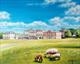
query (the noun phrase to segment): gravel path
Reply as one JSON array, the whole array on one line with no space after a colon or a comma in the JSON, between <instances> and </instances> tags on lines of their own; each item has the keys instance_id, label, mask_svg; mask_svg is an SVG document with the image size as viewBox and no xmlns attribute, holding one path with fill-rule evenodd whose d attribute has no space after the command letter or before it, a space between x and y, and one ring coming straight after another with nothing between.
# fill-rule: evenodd
<instances>
[{"instance_id":1,"label":"gravel path","mask_svg":"<svg viewBox=\"0 0 80 64\"><path fill-rule=\"evenodd\" d=\"M16 47L16 43L12 43L10 44L1 44L0 47L0 51L3 51L9 49L13 47Z\"/></svg>"}]
</instances>

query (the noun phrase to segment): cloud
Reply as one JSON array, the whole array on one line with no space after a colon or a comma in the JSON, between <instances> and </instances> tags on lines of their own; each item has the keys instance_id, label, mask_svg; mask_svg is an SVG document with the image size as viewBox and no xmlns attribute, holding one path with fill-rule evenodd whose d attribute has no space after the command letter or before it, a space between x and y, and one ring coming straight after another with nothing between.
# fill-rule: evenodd
<instances>
[{"instance_id":1,"label":"cloud","mask_svg":"<svg viewBox=\"0 0 80 64\"><path fill-rule=\"evenodd\" d=\"M74 16L66 16L62 18L61 17L54 17L54 18L52 18L49 20L49 22L52 22L53 24L55 24L55 25L60 25L60 23L64 23L65 21L68 22L69 19L69 22L76 22L76 23L80 23L80 16L77 17L74 17ZM67 20L67 21L66 20Z\"/></svg>"},{"instance_id":2,"label":"cloud","mask_svg":"<svg viewBox=\"0 0 80 64\"><path fill-rule=\"evenodd\" d=\"M52 4L56 3L56 0L45 0L43 1L47 4L49 4L54 3Z\"/></svg>"},{"instance_id":3,"label":"cloud","mask_svg":"<svg viewBox=\"0 0 80 64\"><path fill-rule=\"evenodd\" d=\"M47 26L47 24L45 22L41 21L34 21L31 23L27 25L31 26L35 26L38 25L39 26L44 25L42 26Z\"/></svg>"},{"instance_id":4,"label":"cloud","mask_svg":"<svg viewBox=\"0 0 80 64\"><path fill-rule=\"evenodd\" d=\"M23 26L27 25L23 22L10 22L4 21L6 22L0 22L0 27L4 27L11 26Z\"/></svg>"},{"instance_id":5,"label":"cloud","mask_svg":"<svg viewBox=\"0 0 80 64\"><path fill-rule=\"evenodd\" d=\"M80 22L80 17L77 17L76 20L78 22Z\"/></svg>"},{"instance_id":6,"label":"cloud","mask_svg":"<svg viewBox=\"0 0 80 64\"><path fill-rule=\"evenodd\" d=\"M42 6L46 4L42 3L28 3L25 5L30 6Z\"/></svg>"},{"instance_id":7,"label":"cloud","mask_svg":"<svg viewBox=\"0 0 80 64\"><path fill-rule=\"evenodd\" d=\"M70 20L72 22L79 22L80 24L80 17L78 16L79 17L70 16L66 16L68 17L64 17L63 20L65 21L66 20Z\"/></svg>"},{"instance_id":8,"label":"cloud","mask_svg":"<svg viewBox=\"0 0 80 64\"><path fill-rule=\"evenodd\" d=\"M65 18L55 17L53 19L52 17L49 21L51 24L59 28L61 28L65 26L69 26L70 25L62 20Z\"/></svg>"},{"instance_id":9,"label":"cloud","mask_svg":"<svg viewBox=\"0 0 80 64\"><path fill-rule=\"evenodd\" d=\"M27 23L29 24L22 22L0 22L0 32L12 31L17 32L23 32L25 30L33 29L36 30L40 30L38 29L43 30L54 30L53 27L55 27L56 30L56 26L54 26L49 25L46 23L42 21L34 21L31 23Z\"/></svg>"},{"instance_id":10,"label":"cloud","mask_svg":"<svg viewBox=\"0 0 80 64\"><path fill-rule=\"evenodd\" d=\"M78 28L80 27L80 17L76 17L72 16L73 17L69 16L66 16L62 18L58 17L51 18L49 21L50 23L59 28ZM77 27L75 27L75 26L76 26Z\"/></svg>"},{"instance_id":11,"label":"cloud","mask_svg":"<svg viewBox=\"0 0 80 64\"><path fill-rule=\"evenodd\" d=\"M29 29L34 29L34 30L38 29L45 30L45 28L49 28L48 24L42 21L33 21L33 22L26 25L26 28Z\"/></svg>"},{"instance_id":12,"label":"cloud","mask_svg":"<svg viewBox=\"0 0 80 64\"><path fill-rule=\"evenodd\" d=\"M65 15L77 16L80 16L80 5L76 5L76 6L69 8L65 13Z\"/></svg>"},{"instance_id":13,"label":"cloud","mask_svg":"<svg viewBox=\"0 0 80 64\"><path fill-rule=\"evenodd\" d=\"M61 3L59 4L71 2L71 0L43 0L43 2L41 3L28 3L25 5L30 6L46 6L52 4Z\"/></svg>"},{"instance_id":14,"label":"cloud","mask_svg":"<svg viewBox=\"0 0 80 64\"><path fill-rule=\"evenodd\" d=\"M77 29L75 28L80 28L80 27L79 23L78 25L71 25L71 24L68 26L64 28L72 28Z\"/></svg>"},{"instance_id":15,"label":"cloud","mask_svg":"<svg viewBox=\"0 0 80 64\"><path fill-rule=\"evenodd\" d=\"M0 22L0 32L4 32L11 31L18 32L22 32L25 28L26 24L23 22L10 22L4 21L6 22Z\"/></svg>"},{"instance_id":16,"label":"cloud","mask_svg":"<svg viewBox=\"0 0 80 64\"><path fill-rule=\"evenodd\" d=\"M47 4L51 4L60 3L70 2L72 0L45 0L43 1Z\"/></svg>"},{"instance_id":17,"label":"cloud","mask_svg":"<svg viewBox=\"0 0 80 64\"><path fill-rule=\"evenodd\" d=\"M36 30L56 30L54 31L59 30L64 27L65 28L79 28L80 26L80 17L72 17L68 16L66 17L62 17L64 18L59 17L55 17L50 19L49 22L52 24L48 24L43 21L34 21L31 23L17 22L11 22L3 21L5 22L0 22L0 32L12 31L17 32L24 32L22 31L31 29ZM72 23L73 23L73 24L72 25Z\"/></svg>"},{"instance_id":18,"label":"cloud","mask_svg":"<svg viewBox=\"0 0 80 64\"><path fill-rule=\"evenodd\" d=\"M0 20L6 20L4 19L9 20L10 18L10 14L8 12L4 11L0 11Z\"/></svg>"},{"instance_id":19,"label":"cloud","mask_svg":"<svg viewBox=\"0 0 80 64\"><path fill-rule=\"evenodd\" d=\"M76 4L76 2L65 2L67 3L63 3L59 6L62 7L66 8L69 7L74 7Z\"/></svg>"},{"instance_id":20,"label":"cloud","mask_svg":"<svg viewBox=\"0 0 80 64\"><path fill-rule=\"evenodd\" d=\"M49 21L55 25L58 26L62 24L60 24L62 20L60 17L53 17L55 18L51 18Z\"/></svg>"},{"instance_id":21,"label":"cloud","mask_svg":"<svg viewBox=\"0 0 80 64\"><path fill-rule=\"evenodd\" d=\"M26 28L28 29L41 30L45 30L43 31L50 30L56 30L54 31L59 30L61 29L59 28L55 25L48 24L43 21L34 21L31 23L27 24Z\"/></svg>"}]
</instances>

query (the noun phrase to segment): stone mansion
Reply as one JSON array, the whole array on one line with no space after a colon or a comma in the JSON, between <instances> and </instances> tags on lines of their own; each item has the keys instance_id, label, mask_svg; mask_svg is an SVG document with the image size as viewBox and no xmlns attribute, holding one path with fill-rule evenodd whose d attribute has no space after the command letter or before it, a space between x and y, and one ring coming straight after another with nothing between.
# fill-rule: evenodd
<instances>
[{"instance_id":1,"label":"stone mansion","mask_svg":"<svg viewBox=\"0 0 80 64\"><path fill-rule=\"evenodd\" d=\"M3 39L61 39L62 37L62 32L55 32L50 30L46 31L40 30L27 30L25 31L21 34L13 32L5 32L3 35Z\"/></svg>"}]
</instances>

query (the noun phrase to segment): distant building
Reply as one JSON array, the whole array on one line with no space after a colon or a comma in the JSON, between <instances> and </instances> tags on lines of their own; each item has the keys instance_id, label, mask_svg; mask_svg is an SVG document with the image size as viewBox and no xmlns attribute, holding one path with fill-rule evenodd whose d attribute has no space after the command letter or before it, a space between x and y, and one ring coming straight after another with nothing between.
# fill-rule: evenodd
<instances>
[{"instance_id":1,"label":"distant building","mask_svg":"<svg viewBox=\"0 0 80 64\"><path fill-rule=\"evenodd\" d=\"M7 33L3 33L3 39L16 39L16 33L12 32L5 32Z\"/></svg>"},{"instance_id":2,"label":"distant building","mask_svg":"<svg viewBox=\"0 0 80 64\"><path fill-rule=\"evenodd\" d=\"M36 33L37 39L43 39L43 31L41 30L36 30Z\"/></svg>"},{"instance_id":3,"label":"distant building","mask_svg":"<svg viewBox=\"0 0 80 64\"><path fill-rule=\"evenodd\" d=\"M56 37L56 32L53 32L49 30L50 31L43 32L43 35L44 39L55 39Z\"/></svg>"},{"instance_id":4,"label":"distant building","mask_svg":"<svg viewBox=\"0 0 80 64\"><path fill-rule=\"evenodd\" d=\"M65 34L66 30L65 29L61 29L63 30L60 30L61 34L61 38L65 38Z\"/></svg>"},{"instance_id":5,"label":"distant building","mask_svg":"<svg viewBox=\"0 0 80 64\"><path fill-rule=\"evenodd\" d=\"M43 35L44 39L61 39L61 32L54 32L49 30L49 31L44 32Z\"/></svg>"},{"instance_id":6,"label":"distant building","mask_svg":"<svg viewBox=\"0 0 80 64\"><path fill-rule=\"evenodd\" d=\"M41 30L28 30L24 32L25 36L23 37L26 39L43 39L43 31Z\"/></svg>"},{"instance_id":7,"label":"distant building","mask_svg":"<svg viewBox=\"0 0 80 64\"><path fill-rule=\"evenodd\" d=\"M7 32L3 34L3 39L61 39L62 37L62 33L60 32L56 32L48 30L49 31L36 30L27 30L25 31L21 34L16 33L12 32Z\"/></svg>"},{"instance_id":8,"label":"distant building","mask_svg":"<svg viewBox=\"0 0 80 64\"><path fill-rule=\"evenodd\" d=\"M60 32L56 32L55 40L56 39L61 39L62 37L62 33Z\"/></svg>"}]
</instances>

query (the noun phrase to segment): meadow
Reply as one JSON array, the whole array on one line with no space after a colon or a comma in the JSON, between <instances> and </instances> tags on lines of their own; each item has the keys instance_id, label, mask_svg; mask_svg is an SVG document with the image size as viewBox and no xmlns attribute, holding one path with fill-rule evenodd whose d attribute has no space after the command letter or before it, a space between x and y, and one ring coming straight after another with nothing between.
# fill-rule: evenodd
<instances>
[{"instance_id":1,"label":"meadow","mask_svg":"<svg viewBox=\"0 0 80 64\"><path fill-rule=\"evenodd\" d=\"M7 50L3 51L0 51L0 64L80 64L80 39L78 39L72 38L74 39L70 38L72 39L58 39L44 40L2 40L0 41L0 45L4 44L8 43L6 44L16 43L16 46ZM48 59L44 58L43 57L43 62L41 63L34 62L34 57L38 54L42 54L44 56L45 51L50 48L54 48L58 49L61 54L61 59L58 61L49 61Z\"/></svg>"}]
</instances>

